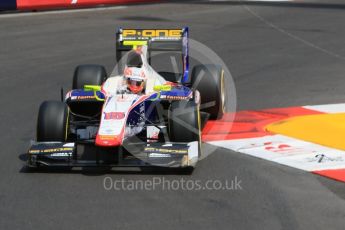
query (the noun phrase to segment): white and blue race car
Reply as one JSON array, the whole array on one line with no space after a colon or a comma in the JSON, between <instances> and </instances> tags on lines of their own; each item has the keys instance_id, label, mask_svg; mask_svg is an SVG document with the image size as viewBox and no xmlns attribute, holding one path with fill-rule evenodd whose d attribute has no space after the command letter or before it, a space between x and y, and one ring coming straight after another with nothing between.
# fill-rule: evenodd
<instances>
[{"instance_id":1,"label":"white and blue race car","mask_svg":"<svg viewBox=\"0 0 345 230\"><path fill-rule=\"evenodd\" d=\"M36 140L32 142L28 154L28 163L29 167L50 166L84 167L89 166L127 166L143 167L150 166L178 168L194 168L201 155L201 135L202 123L209 119L220 119L225 111L225 99L224 72L221 66L211 65L196 65L189 74L188 37L188 28L180 29L119 29L117 33L117 61L126 60L122 74L108 77L104 67L97 65L81 65L77 67L74 73L72 90L60 101L46 101L41 104L38 115ZM182 73L156 72L151 66L151 54L156 51L180 51L183 64ZM80 145L92 146L81 151L76 149Z\"/></svg>"}]
</instances>

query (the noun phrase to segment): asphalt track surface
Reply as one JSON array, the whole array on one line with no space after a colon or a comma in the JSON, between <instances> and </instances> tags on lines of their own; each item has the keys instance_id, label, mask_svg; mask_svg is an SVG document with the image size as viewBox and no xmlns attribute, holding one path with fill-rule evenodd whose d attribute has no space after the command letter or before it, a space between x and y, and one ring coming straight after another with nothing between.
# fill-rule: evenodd
<instances>
[{"instance_id":1,"label":"asphalt track surface","mask_svg":"<svg viewBox=\"0 0 345 230\"><path fill-rule=\"evenodd\" d=\"M110 72L115 62L114 49L114 30L117 26L130 27L175 27L187 25L191 28L191 37L205 44L216 52L228 66L235 80L239 110L332 103L343 103L345 99L345 47L344 14L345 6L338 2L323 4L314 4L309 1L302 5L291 3L254 3L243 5L236 1L216 3L176 3L156 5L141 5L127 8L92 12L0 18L0 104L1 110L0 211L0 229L345 229L345 185L308 173L241 154L220 149L199 163L193 175L125 174L91 171L73 173L55 171L40 173L32 173L23 167L23 155L35 133L35 124L39 103L45 99L58 99L60 86L70 88L73 68L80 63L96 63L105 65ZM105 191L103 181L106 176L120 180L151 180L156 177L172 180L180 178L205 181L209 179L230 180L236 177L240 180L242 189L234 191L182 191L163 191L159 189L152 191Z\"/></svg>"}]
</instances>

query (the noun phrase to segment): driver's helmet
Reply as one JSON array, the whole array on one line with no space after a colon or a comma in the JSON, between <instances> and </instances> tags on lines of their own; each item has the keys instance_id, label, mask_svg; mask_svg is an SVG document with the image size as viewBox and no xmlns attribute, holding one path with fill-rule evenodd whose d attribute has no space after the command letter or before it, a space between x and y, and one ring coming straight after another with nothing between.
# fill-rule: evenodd
<instances>
[{"instance_id":1,"label":"driver's helmet","mask_svg":"<svg viewBox=\"0 0 345 230\"><path fill-rule=\"evenodd\" d=\"M135 94L139 94L139 93L143 92L145 85L145 79L138 76L127 76L126 78L127 86L130 91Z\"/></svg>"}]
</instances>

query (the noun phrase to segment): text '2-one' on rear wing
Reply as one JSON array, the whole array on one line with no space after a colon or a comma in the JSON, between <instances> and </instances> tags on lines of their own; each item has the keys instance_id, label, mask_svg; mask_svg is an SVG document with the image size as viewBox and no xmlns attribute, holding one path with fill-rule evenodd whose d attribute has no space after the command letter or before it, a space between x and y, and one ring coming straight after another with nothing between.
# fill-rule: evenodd
<instances>
[{"instance_id":1,"label":"text '2-one' on rear wing","mask_svg":"<svg viewBox=\"0 0 345 230\"><path fill-rule=\"evenodd\" d=\"M150 63L151 52L165 52L182 52L183 70L183 75L181 80L182 84L188 82L189 64L189 56L188 54L189 50L188 41L189 31L187 26L181 29L129 29L119 28L116 34L116 53L117 63L121 60L124 52L127 52L133 49L133 46L127 45L129 41L134 42L147 41L148 49L148 58Z\"/></svg>"}]
</instances>

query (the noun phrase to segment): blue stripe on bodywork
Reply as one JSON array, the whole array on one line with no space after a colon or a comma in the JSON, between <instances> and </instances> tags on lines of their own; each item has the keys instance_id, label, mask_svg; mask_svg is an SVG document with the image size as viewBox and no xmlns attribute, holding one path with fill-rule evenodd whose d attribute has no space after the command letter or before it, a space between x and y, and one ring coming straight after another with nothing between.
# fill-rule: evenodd
<instances>
[{"instance_id":1,"label":"blue stripe on bodywork","mask_svg":"<svg viewBox=\"0 0 345 230\"><path fill-rule=\"evenodd\" d=\"M184 70L183 76L181 80L182 83L188 83L189 79L189 29L188 27L184 27L183 29L182 38L182 46L183 64L183 72Z\"/></svg>"},{"instance_id":2,"label":"blue stripe on bodywork","mask_svg":"<svg viewBox=\"0 0 345 230\"><path fill-rule=\"evenodd\" d=\"M161 96L175 96L184 97L188 97L191 93L192 92L190 88L183 86L176 86L178 87L173 87L172 90L168 91L163 91L161 92Z\"/></svg>"},{"instance_id":3,"label":"blue stripe on bodywork","mask_svg":"<svg viewBox=\"0 0 345 230\"><path fill-rule=\"evenodd\" d=\"M75 90L74 89L71 93L71 97L82 96L94 96L94 91L87 90L87 91L79 89ZM100 91L96 91L96 94L98 98L103 99L105 98L104 94Z\"/></svg>"},{"instance_id":4,"label":"blue stripe on bodywork","mask_svg":"<svg viewBox=\"0 0 345 230\"><path fill-rule=\"evenodd\" d=\"M17 6L16 0L1 0L0 5L0 10L14 10L18 7Z\"/></svg>"}]
</instances>

